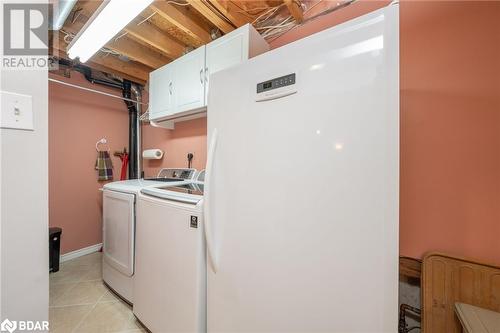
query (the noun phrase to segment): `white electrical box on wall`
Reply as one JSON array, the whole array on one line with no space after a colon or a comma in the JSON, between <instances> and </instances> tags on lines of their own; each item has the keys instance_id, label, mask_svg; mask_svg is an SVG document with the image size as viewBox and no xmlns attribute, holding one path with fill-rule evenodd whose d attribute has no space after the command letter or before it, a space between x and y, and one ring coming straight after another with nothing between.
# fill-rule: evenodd
<instances>
[{"instance_id":1,"label":"white electrical box on wall","mask_svg":"<svg viewBox=\"0 0 500 333\"><path fill-rule=\"evenodd\" d=\"M33 123L32 96L2 91L1 92L1 102L0 123L0 127L8 129L34 130Z\"/></svg>"}]
</instances>

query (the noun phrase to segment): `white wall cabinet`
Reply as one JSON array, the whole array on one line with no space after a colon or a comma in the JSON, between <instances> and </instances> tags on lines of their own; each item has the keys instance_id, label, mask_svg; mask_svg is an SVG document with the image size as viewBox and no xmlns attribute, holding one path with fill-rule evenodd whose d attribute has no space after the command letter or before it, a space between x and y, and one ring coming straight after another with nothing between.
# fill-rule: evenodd
<instances>
[{"instance_id":1,"label":"white wall cabinet","mask_svg":"<svg viewBox=\"0 0 500 333\"><path fill-rule=\"evenodd\" d=\"M204 116L206 112L210 75L216 72L241 63L253 57L269 50L269 45L251 25L247 24L225 35L206 45L201 47L150 73L150 95L149 118L153 125L162 126L168 128L173 128L173 122Z\"/></svg>"},{"instance_id":2,"label":"white wall cabinet","mask_svg":"<svg viewBox=\"0 0 500 333\"><path fill-rule=\"evenodd\" d=\"M176 100L175 105L175 111L178 113L201 108L205 106L205 46L202 46L197 49L176 60L173 64L175 81L175 96Z\"/></svg>"},{"instance_id":3,"label":"white wall cabinet","mask_svg":"<svg viewBox=\"0 0 500 333\"><path fill-rule=\"evenodd\" d=\"M150 88L149 115L150 119L157 119L171 115L173 112L175 104L173 86L173 66L164 66L150 73L150 82L149 80Z\"/></svg>"},{"instance_id":4,"label":"white wall cabinet","mask_svg":"<svg viewBox=\"0 0 500 333\"><path fill-rule=\"evenodd\" d=\"M247 24L236 30L206 45L206 65L205 106L207 102L209 82L209 76L216 72L241 63L244 61L269 50L269 45L251 25Z\"/></svg>"}]
</instances>

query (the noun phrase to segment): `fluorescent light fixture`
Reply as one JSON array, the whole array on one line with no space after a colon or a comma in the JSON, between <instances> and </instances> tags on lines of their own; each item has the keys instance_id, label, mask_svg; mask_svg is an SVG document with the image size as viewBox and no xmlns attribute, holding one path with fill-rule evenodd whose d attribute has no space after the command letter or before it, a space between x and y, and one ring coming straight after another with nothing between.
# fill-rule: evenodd
<instances>
[{"instance_id":1,"label":"fluorescent light fixture","mask_svg":"<svg viewBox=\"0 0 500 333\"><path fill-rule=\"evenodd\" d=\"M68 47L68 56L72 59L79 58L82 63L86 62L90 58L139 14L154 1L152 0L107 0L101 5L72 41Z\"/></svg>"}]
</instances>

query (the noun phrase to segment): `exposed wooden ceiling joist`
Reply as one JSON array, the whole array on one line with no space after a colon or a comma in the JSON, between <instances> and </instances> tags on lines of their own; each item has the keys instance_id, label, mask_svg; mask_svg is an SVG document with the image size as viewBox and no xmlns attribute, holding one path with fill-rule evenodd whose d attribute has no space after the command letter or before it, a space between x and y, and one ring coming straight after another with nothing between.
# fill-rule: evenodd
<instances>
[{"instance_id":1,"label":"exposed wooden ceiling joist","mask_svg":"<svg viewBox=\"0 0 500 333\"><path fill-rule=\"evenodd\" d=\"M110 55L103 54L101 51L96 54L89 60L93 63L96 63L115 70L123 73L127 73L132 76L140 79L146 81L149 79L149 74L153 69L139 63L121 61L117 57Z\"/></svg>"},{"instance_id":2,"label":"exposed wooden ceiling joist","mask_svg":"<svg viewBox=\"0 0 500 333\"><path fill-rule=\"evenodd\" d=\"M210 33L206 30L191 17L185 8L178 8L175 6L163 1L155 1L150 6L155 12L166 20L175 25L184 32L189 35L193 38L198 40L203 43L207 43L211 41Z\"/></svg>"},{"instance_id":3,"label":"exposed wooden ceiling joist","mask_svg":"<svg viewBox=\"0 0 500 333\"><path fill-rule=\"evenodd\" d=\"M147 81L128 75L130 74L120 72L104 66L89 61L85 65L95 70L114 75L121 78L127 79L134 82L145 85ZM67 60L71 60L68 56L64 51L51 48L49 51L49 55L58 56L56 57L62 58Z\"/></svg>"},{"instance_id":4,"label":"exposed wooden ceiling joist","mask_svg":"<svg viewBox=\"0 0 500 333\"><path fill-rule=\"evenodd\" d=\"M136 20L143 20L147 19L147 23L158 29L158 30L166 36L186 47L198 47L205 44L196 38L193 38L182 30L164 18L155 11L150 7L146 8ZM208 31L207 27L203 25L204 29Z\"/></svg>"},{"instance_id":5,"label":"exposed wooden ceiling joist","mask_svg":"<svg viewBox=\"0 0 500 333\"><path fill-rule=\"evenodd\" d=\"M127 26L124 30L131 35L136 38L150 45L159 50L163 53L169 57L174 59L182 55L185 49L185 46L167 35L149 23L144 21L142 24L138 25L139 22L136 20Z\"/></svg>"},{"instance_id":6,"label":"exposed wooden ceiling joist","mask_svg":"<svg viewBox=\"0 0 500 333\"><path fill-rule=\"evenodd\" d=\"M105 1L103 0L79 0L78 3L78 7L79 7L83 9L88 13L93 14L96 9ZM110 0L105 0L108 1Z\"/></svg>"},{"instance_id":7,"label":"exposed wooden ceiling joist","mask_svg":"<svg viewBox=\"0 0 500 333\"><path fill-rule=\"evenodd\" d=\"M284 0L284 2L288 9L290 13L297 23L301 23L303 20L303 10L301 5L300 0Z\"/></svg>"},{"instance_id":8,"label":"exposed wooden ceiling joist","mask_svg":"<svg viewBox=\"0 0 500 333\"><path fill-rule=\"evenodd\" d=\"M132 81L143 84L149 79L149 73L152 69L141 64L130 61L131 62L125 62L120 60L116 57L111 55L104 56L98 53L83 65L105 72L113 74ZM58 43L53 44L52 54L69 60L69 58L66 53L66 49L67 45L63 39L61 38Z\"/></svg>"},{"instance_id":9,"label":"exposed wooden ceiling joist","mask_svg":"<svg viewBox=\"0 0 500 333\"><path fill-rule=\"evenodd\" d=\"M210 3L221 13L231 21L234 26L239 27L252 22L252 18L242 13L242 10L231 1L225 0L209 0Z\"/></svg>"},{"instance_id":10,"label":"exposed wooden ceiling joist","mask_svg":"<svg viewBox=\"0 0 500 333\"><path fill-rule=\"evenodd\" d=\"M149 72L183 55L188 48L195 48L210 42L212 30L219 29L222 33L227 33L247 23L253 22L256 17L271 7L286 4L296 12L301 11L300 0L177 0L173 2L165 0L156 0L104 47L110 50L111 54L100 52L89 60L85 65L129 79L134 78L136 82L147 80ZM103 0L78 0L62 29L71 36L65 40L70 41L72 36L77 35L103 2ZM65 54L67 42L59 42L61 52ZM124 56L119 58L114 52ZM64 35L61 31L60 36Z\"/></svg>"},{"instance_id":11,"label":"exposed wooden ceiling joist","mask_svg":"<svg viewBox=\"0 0 500 333\"><path fill-rule=\"evenodd\" d=\"M127 57L133 60L137 61L146 65L153 68L158 68L170 62L170 60L162 55L142 46L134 41L131 40L124 36L120 38L106 43L106 47Z\"/></svg>"},{"instance_id":12,"label":"exposed wooden ceiling joist","mask_svg":"<svg viewBox=\"0 0 500 333\"><path fill-rule=\"evenodd\" d=\"M224 16L218 13L212 9L210 3L206 0L186 0L190 5L225 34L231 32L236 28L232 24L227 21Z\"/></svg>"},{"instance_id":13,"label":"exposed wooden ceiling joist","mask_svg":"<svg viewBox=\"0 0 500 333\"><path fill-rule=\"evenodd\" d=\"M131 76L130 73L126 73L122 72L119 70L107 67L99 63L96 63L91 61L85 64L94 69L106 73L112 74L122 78L142 85L146 85L147 81L150 78L147 74L145 78L141 73L142 78Z\"/></svg>"},{"instance_id":14,"label":"exposed wooden ceiling joist","mask_svg":"<svg viewBox=\"0 0 500 333\"><path fill-rule=\"evenodd\" d=\"M161 54L142 47L143 46L123 36L123 37L112 40L105 45L105 47L146 65L153 68L157 68L171 61ZM75 21L64 26L63 30L76 35L83 27L86 21L86 17L79 17ZM179 55L173 56L169 58L175 58ZM135 31L133 27L131 31Z\"/></svg>"}]
</instances>

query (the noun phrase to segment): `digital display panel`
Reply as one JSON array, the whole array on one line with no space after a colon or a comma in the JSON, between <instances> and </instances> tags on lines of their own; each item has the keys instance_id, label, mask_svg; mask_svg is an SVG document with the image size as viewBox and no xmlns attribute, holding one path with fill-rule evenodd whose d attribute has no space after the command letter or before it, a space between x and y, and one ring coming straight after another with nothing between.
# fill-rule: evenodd
<instances>
[{"instance_id":1,"label":"digital display panel","mask_svg":"<svg viewBox=\"0 0 500 333\"><path fill-rule=\"evenodd\" d=\"M279 88L295 84L296 80L296 73L286 75L268 81L262 82L257 84L257 93L260 93Z\"/></svg>"}]
</instances>

